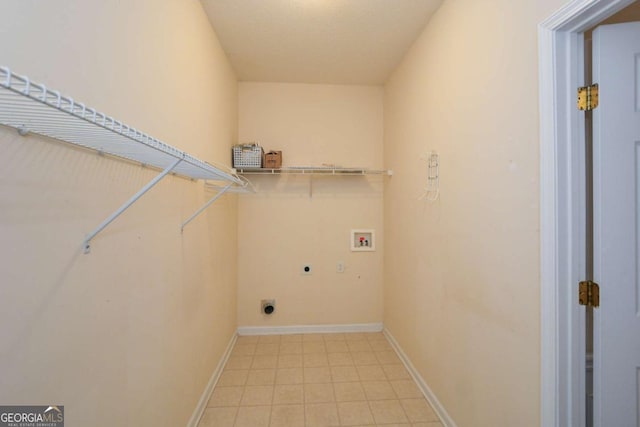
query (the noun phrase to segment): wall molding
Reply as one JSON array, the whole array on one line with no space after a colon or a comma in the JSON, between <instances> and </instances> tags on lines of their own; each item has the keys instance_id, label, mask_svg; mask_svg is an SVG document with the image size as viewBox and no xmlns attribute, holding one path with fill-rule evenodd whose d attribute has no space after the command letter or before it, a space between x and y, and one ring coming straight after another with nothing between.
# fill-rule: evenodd
<instances>
[{"instance_id":1,"label":"wall molding","mask_svg":"<svg viewBox=\"0 0 640 427\"><path fill-rule=\"evenodd\" d=\"M411 376L416 383L426 399L430 404L436 413L444 427L457 427L455 423L428 385L411 362L409 358L404 352L389 330L384 328L383 333L390 343L394 350L401 360Z\"/></svg>"},{"instance_id":2,"label":"wall molding","mask_svg":"<svg viewBox=\"0 0 640 427\"><path fill-rule=\"evenodd\" d=\"M248 326L238 327L238 335L277 335L319 333L344 333L367 332L381 332L383 329L383 323L366 323L364 324L350 324L328 325L307 325L285 326Z\"/></svg>"},{"instance_id":3,"label":"wall molding","mask_svg":"<svg viewBox=\"0 0 640 427\"><path fill-rule=\"evenodd\" d=\"M208 402L219 379L229 358L238 337L237 333L234 333L228 344L226 349L223 355L211 376L209 381L186 427L197 427L200 420L206 409Z\"/></svg>"}]
</instances>

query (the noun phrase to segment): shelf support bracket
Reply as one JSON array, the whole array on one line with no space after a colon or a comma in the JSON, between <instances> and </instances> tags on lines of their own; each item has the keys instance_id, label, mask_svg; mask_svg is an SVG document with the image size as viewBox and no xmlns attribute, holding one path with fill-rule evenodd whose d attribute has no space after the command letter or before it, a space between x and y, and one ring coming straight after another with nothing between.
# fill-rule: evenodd
<instances>
[{"instance_id":1,"label":"shelf support bracket","mask_svg":"<svg viewBox=\"0 0 640 427\"><path fill-rule=\"evenodd\" d=\"M183 160L179 158L167 167L157 176L134 195L117 210L101 223L94 231L87 235L83 245L85 254L90 253L90 244L91 240L126 210L170 172Z\"/></svg>"},{"instance_id":2,"label":"shelf support bracket","mask_svg":"<svg viewBox=\"0 0 640 427\"><path fill-rule=\"evenodd\" d=\"M184 229L187 224L189 224L193 220L201 213L206 209L232 187L233 183L230 183L221 190L203 206L199 209L184 222L181 226L181 233Z\"/></svg>"}]
</instances>

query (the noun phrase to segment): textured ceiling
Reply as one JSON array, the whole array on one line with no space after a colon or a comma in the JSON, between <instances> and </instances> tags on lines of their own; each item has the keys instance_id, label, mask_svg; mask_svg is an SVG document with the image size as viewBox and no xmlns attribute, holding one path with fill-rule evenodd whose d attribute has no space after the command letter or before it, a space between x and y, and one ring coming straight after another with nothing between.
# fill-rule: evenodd
<instances>
[{"instance_id":1,"label":"textured ceiling","mask_svg":"<svg viewBox=\"0 0 640 427\"><path fill-rule=\"evenodd\" d=\"M201 0L205 10L219 39L233 66L240 81L292 82L350 84L383 84L400 61L408 49L423 29L429 18L441 4L443 0Z\"/></svg>"}]
</instances>

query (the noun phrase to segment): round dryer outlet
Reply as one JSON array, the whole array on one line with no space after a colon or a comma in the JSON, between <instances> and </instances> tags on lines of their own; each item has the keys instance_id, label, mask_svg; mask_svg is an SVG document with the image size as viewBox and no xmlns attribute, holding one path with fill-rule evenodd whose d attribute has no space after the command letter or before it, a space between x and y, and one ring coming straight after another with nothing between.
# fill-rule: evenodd
<instances>
[{"instance_id":1,"label":"round dryer outlet","mask_svg":"<svg viewBox=\"0 0 640 427\"><path fill-rule=\"evenodd\" d=\"M261 300L261 312L266 315L270 315L274 313L275 309L275 299L271 299L267 300Z\"/></svg>"}]
</instances>

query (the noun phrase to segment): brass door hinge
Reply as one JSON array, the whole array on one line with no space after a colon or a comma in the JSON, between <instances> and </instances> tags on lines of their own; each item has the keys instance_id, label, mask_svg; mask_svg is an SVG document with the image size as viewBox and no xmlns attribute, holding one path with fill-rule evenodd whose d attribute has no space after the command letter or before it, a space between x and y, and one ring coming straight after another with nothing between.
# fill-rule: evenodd
<instances>
[{"instance_id":1,"label":"brass door hinge","mask_svg":"<svg viewBox=\"0 0 640 427\"><path fill-rule=\"evenodd\" d=\"M593 307L599 307L599 285L592 281L581 281L579 284L579 304L581 305Z\"/></svg>"},{"instance_id":2,"label":"brass door hinge","mask_svg":"<svg viewBox=\"0 0 640 427\"><path fill-rule=\"evenodd\" d=\"M598 84L594 84L592 85L578 88L578 96L577 105L579 110L585 111L589 111L594 109L598 106L599 100L599 91Z\"/></svg>"}]
</instances>

